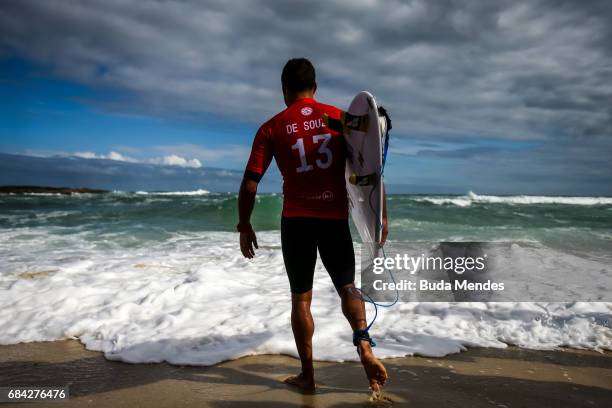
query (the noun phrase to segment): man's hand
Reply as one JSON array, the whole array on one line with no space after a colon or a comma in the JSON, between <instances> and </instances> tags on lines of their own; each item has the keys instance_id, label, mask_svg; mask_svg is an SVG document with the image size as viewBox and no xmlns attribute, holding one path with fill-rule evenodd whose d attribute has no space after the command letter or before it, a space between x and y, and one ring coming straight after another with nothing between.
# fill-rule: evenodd
<instances>
[{"instance_id":1,"label":"man's hand","mask_svg":"<svg viewBox=\"0 0 612 408\"><path fill-rule=\"evenodd\" d=\"M388 235L388 220L386 216L384 216L382 220L382 224L381 241L381 245L385 243Z\"/></svg>"},{"instance_id":2,"label":"man's hand","mask_svg":"<svg viewBox=\"0 0 612 408\"><path fill-rule=\"evenodd\" d=\"M237 229L240 233L240 248L243 256L250 259L254 257L255 253L255 249L258 249L258 246L255 233L249 221L254 207L258 183L255 181L245 177L242 181L240 188L238 199L239 221Z\"/></svg>"},{"instance_id":3,"label":"man's hand","mask_svg":"<svg viewBox=\"0 0 612 408\"><path fill-rule=\"evenodd\" d=\"M246 232L240 232L240 246L243 256L250 259L254 257L255 253L255 249L259 249L258 248L255 231L251 229L250 231Z\"/></svg>"}]
</instances>

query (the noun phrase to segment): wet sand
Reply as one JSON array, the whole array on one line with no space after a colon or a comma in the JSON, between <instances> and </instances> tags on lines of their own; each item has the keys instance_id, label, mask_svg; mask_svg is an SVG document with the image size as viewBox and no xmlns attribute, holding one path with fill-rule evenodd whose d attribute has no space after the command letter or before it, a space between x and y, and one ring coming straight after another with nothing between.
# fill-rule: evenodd
<instances>
[{"instance_id":1,"label":"wet sand","mask_svg":"<svg viewBox=\"0 0 612 408\"><path fill-rule=\"evenodd\" d=\"M70 385L70 399L66 402L1 404L0 407L179 407L349 407L375 407L379 406L410 407L612 407L612 354L573 350L547 351L524 350L512 347L507 349L471 349L466 352L441 358L408 357L384 360L391 379L382 394L391 399L393 403L371 403L364 372L358 363L316 363L316 370L319 387L316 395L303 395L282 383L282 379L298 371L299 360L285 356L253 356L208 367L175 366L167 364L128 364L106 360L101 353L86 350L77 340L60 341L0 346L0 386L17 386Z\"/></svg>"}]
</instances>

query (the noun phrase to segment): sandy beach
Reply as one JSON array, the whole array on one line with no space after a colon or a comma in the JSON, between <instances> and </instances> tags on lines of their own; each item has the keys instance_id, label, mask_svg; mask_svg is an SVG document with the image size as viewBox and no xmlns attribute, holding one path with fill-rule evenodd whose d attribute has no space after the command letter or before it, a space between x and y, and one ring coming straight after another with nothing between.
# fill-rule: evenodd
<instances>
[{"instance_id":1,"label":"sandy beach","mask_svg":"<svg viewBox=\"0 0 612 408\"><path fill-rule=\"evenodd\" d=\"M52 342L37 342L0 346L0 386L70 385L70 399L66 402L52 403L52 407L175 407L359 407L364 406L453 407L603 407L612 405L612 354L568 349L556 351L535 351L516 348L498 349L475 348L462 353L439 358L409 357L384 360L391 378L383 394L393 402L372 403L360 364L317 362L316 367L319 387L316 395L303 395L283 384L282 379L298 370L299 362L294 358L278 355L252 356L207 367L174 366L167 364L128 364L106 360L101 353L86 350L76 339ZM40 407L48 404L37 402L1 405L24 407Z\"/></svg>"}]
</instances>

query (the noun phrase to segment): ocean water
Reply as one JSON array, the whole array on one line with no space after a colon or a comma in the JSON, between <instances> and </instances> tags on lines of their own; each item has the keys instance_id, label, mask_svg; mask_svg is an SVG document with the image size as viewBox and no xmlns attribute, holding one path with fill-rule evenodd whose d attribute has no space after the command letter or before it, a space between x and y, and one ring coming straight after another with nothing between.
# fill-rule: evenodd
<instances>
[{"instance_id":1,"label":"ocean water","mask_svg":"<svg viewBox=\"0 0 612 408\"><path fill-rule=\"evenodd\" d=\"M246 260L240 255L235 227L237 195L211 193L201 190L189 192L118 192L96 195L0 195L0 344L78 338L90 349L104 351L106 358L130 362L169 362L179 364L206 365L251 354L278 353L296 355L290 324L290 296L282 260L279 231L282 196L271 194L258 196L253 222L261 245L254 260ZM393 195L389 197L390 242L468 240L480 241L507 240L536 243L537 259L559 265L559 278L589 270L610 274L612 262L612 198L590 197L481 196L471 193L464 196L427 196ZM490 303L412 302L379 311L379 317L371 333L378 342L377 352L382 358L415 354L437 356L458 352L468 346L505 347L509 344L535 349L549 349L562 346L600 350L612 350L612 303L596 302L521 303L517 302ZM314 341L315 359L339 361L358 359L351 341L353 335L339 308L339 300L322 265L317 262L312 309L316 325ZM353 233L357 251L359 236Z\"/></svg>"}]
</instances>

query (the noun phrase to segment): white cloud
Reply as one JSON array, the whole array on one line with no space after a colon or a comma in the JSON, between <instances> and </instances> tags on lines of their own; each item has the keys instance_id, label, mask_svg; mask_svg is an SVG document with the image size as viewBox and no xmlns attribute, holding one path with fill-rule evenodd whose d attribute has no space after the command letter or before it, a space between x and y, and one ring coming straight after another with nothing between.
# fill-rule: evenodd
<instances>
[{"instance_id":1,"label":"white cloud","mask_svg":"<svg viewBox=\"0 0 612 408\"><path fill-rule=\"evenodd\" d=\"M226 145L215 148L211 148L200 145L192 144L179 144L177 145L163 145L153 146L150 150L169 155L179 155L186 156L188 155L207 162L223 160L237 160L244 161L248 158L250 151L249 147L241 145Z\"/></svg>"},{"instance_id":2,"label":"white cloud","mask_svg":"<svg viewBox=\"0 0 612 408\"><path fill-rule=\"evenodd\" d=\"M185 167L194 168L198 168L202 167L200 160L196 159L186 159L182 157L173 154L173 155L166 156L159 158L148 159L148 162L155 164L159 164L173 166Z\"/></svg>"},{"instance_id":3,"label":"white cloud","mask_svg":"<svg viewBox=\"0 0 612 408\"><path fill-rule=\"evenodd\" d=\"M114 151L109 152L107 155L101 154L99 155L93 152L89 151L83 152L76 152L71 155L73 156L86 159L105 159L117 161L130 162L138 162L137 160Z\"/></svg>"},{"instance_id":4,"label":"white cloud","mask_svg":"<svg viewBox=\"0 0 612 408\"><path fill-rule=\"evenodd\" d=\"M102 158L106 158L110 160L121 161L132 162L136 162L136 160L123 155L117 152L113 151L112 151L106 156Z\"/></svg>"},{"instance_id":5,"label":"white cloud","mask_svg":"<svg viewBox=\"0 0 612 408\"><path fill-rule=\"evenodd\" d=\"M107 154L98 154L88 151L83 152L76 152L71 155L73 156L85 159L103 159L134 163L145 163L158 165L171 166L190 168L199 168L203 166L199 159L189 159L173 154L161 157L157 157L142 159L137 159L127 156L115 151L112 151Z\"/></svg>"},{"instance_id":6,"label":"white cloud","mask_svg":"<svg viewBox=\"0 0 612 408\"><path fill-rule=\"evenodd\" d=\"M91 159L100 158L93 152L75 152L73 155L80 158Z\"/></svg>"}]
</instances>

